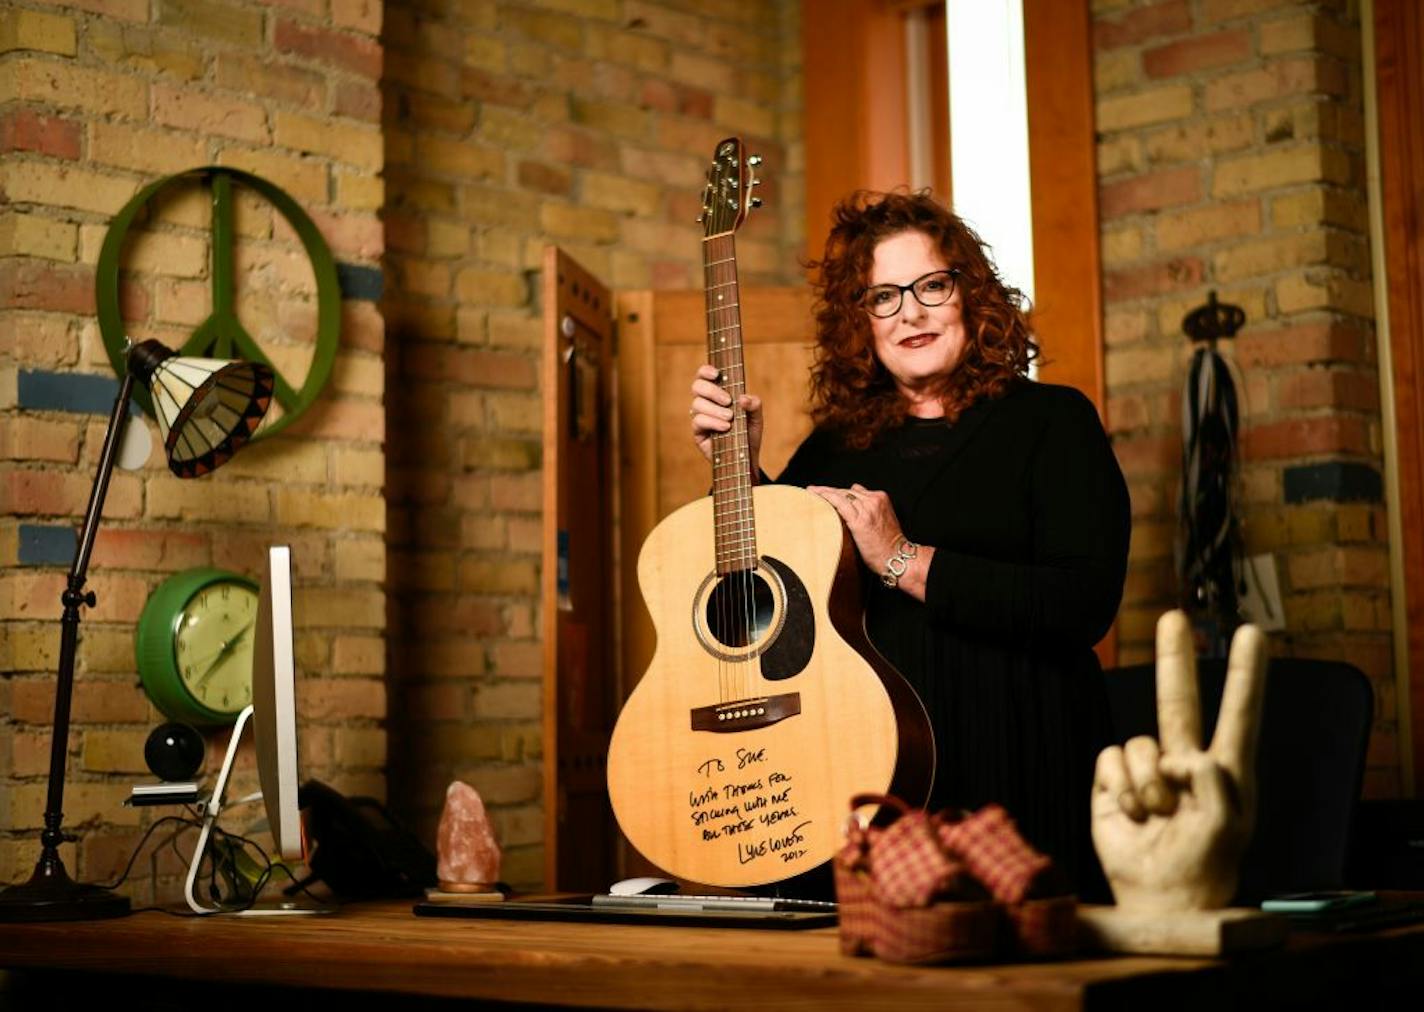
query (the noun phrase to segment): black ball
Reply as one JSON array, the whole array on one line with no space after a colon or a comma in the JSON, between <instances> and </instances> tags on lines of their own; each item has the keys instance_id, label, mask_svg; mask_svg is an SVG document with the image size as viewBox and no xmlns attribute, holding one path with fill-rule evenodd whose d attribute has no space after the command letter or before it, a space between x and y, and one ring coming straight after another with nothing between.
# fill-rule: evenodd
<instances>
[{"instance_id":1,"label":"black ball","mask_svg":"<svg viewBox=\"0 0 1424 1012\"><path fill-rule=\"evenodd\" d=\"M145 745L144 754L147 765L160 780L170 782L191 780L203 764L205 753L205 743L199 732L189 725L179 722L171 722L158 726L149 736Z\"/></svg>"}]
</instances>

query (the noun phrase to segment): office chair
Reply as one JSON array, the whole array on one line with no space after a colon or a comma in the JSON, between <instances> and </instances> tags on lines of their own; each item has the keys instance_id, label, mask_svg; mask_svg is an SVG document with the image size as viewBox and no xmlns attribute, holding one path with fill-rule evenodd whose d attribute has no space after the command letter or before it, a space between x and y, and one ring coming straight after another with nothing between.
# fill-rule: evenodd
<instances>
[{"instance_id":1,"label":"office chair","mask_svg":"<svg viewBox=\"0 0 1424 1012\"><path fill-rule=\"evenodd\" d=\"M1266 897L1283 893L1343 887L1353 816L1360 793L1373 714L1373 691L1367 678L1357 668L1342 662L1282 658L1270 660L1257 756L1258 807L1255 831L1243 861L1235 905L1255 905ZM1105 675L1117 742L1143 734L1157 737L1155 666L1150 664L1108 670ZM1225 679L1225 660L1198 661L1203 734L1208 743L1214 731Z\"/></svg>"}]
</instances>

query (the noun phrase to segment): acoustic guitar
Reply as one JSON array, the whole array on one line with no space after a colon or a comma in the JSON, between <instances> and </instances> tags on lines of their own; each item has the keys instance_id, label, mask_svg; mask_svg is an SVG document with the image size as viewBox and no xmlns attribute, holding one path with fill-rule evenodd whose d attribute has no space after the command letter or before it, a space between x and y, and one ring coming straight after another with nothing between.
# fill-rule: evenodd
<instances>
[{"instance_id":1,"label":"acoustic guitar","mask_svg":"<svg viewBox=\"0 0 1424 1012\"><path fill-rule=\"evenodd\" d=\"M700 883L731 888L779 882L827 862L840 844L850 797L862 793L893 793L916 805L927 800L934 769L933 735L923 705L909 686L872 647L864 632L857 553L836 511L821 498L798 487L752 484L746 418L738 408L730 431L712 438L713 494L670 513L650 534L640 553L637 576L658 637L654 658L622 710L611 738L607 770L612 805L621 829L638 852L671 875ZM701 220L709 360L735 403L745 386L734 233L759 201L754 197L756 156L745 157L740 138L720 141L707 177Z\"/></svg>"}]
</instances>

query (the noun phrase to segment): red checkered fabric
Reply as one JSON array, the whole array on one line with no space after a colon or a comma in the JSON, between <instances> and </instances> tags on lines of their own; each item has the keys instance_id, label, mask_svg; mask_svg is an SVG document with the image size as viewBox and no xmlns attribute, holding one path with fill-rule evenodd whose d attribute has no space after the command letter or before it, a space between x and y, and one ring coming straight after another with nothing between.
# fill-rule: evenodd
<instances>
[{"instance_id":1,"label":"red checkered fabric","mask_svg":"<svg viewBox=\"0 0 1424 1012\"><path fill-rule=\"evenodd\" d=\"M1051 859L1033 849L1020 836L1012 819L1001 805L993 804L957 822L939 824L939 841L961 859L976 878L987 887L995 898L1004 903L1017 904L1028 898L1048 875L1052 866Z\"/></svg>"},{"instance_id":2,"label":"red checkered fabric","mask_svg":"<svg viewBox=\"0 0 1424 1012\"><path fill-rule=\"evenodd\" d=\"M870 865L877 896L883 903L900 908L926 906L934 897L952 890L967 873L963 865L944 852L930 819L922 812L914 812L901 817L877 836L870 850Z\"/></svg>"}]
</instances>

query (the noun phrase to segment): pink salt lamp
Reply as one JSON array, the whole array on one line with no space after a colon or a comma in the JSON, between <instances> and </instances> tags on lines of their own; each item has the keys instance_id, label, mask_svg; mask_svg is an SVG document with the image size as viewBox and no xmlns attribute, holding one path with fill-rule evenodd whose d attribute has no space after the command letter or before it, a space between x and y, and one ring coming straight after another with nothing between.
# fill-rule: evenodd
<instances>
[{"instance_id":1,"label":"pink salt lamp","mask_svg":"<svg viewBox=\"0 0 1424 1012\"><path fill-rule=\"evenodd\" d=\"M460 781L453 781L447 789L446 798L438 828L437 849L438 860L437 873L441 889L446 891L477 892L492 891L500 873L501 853L482 799L474 788Z\"/></svg>"}]
</instances>

